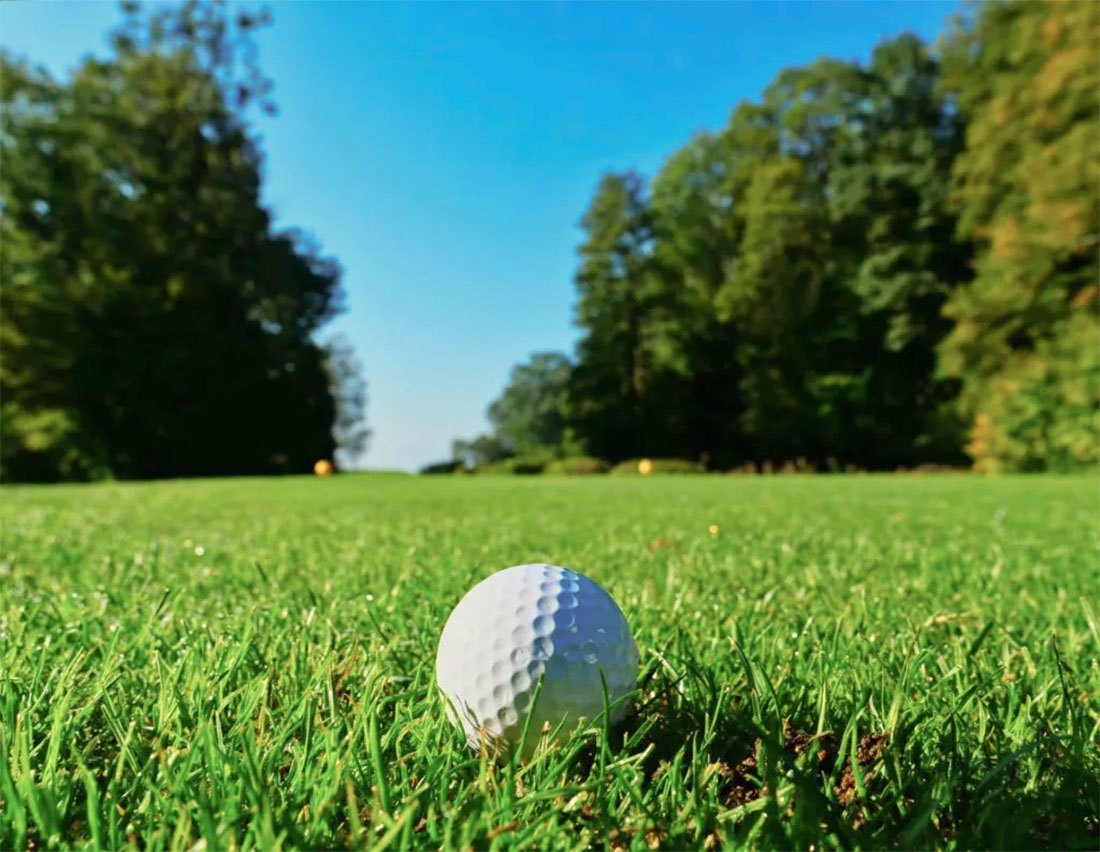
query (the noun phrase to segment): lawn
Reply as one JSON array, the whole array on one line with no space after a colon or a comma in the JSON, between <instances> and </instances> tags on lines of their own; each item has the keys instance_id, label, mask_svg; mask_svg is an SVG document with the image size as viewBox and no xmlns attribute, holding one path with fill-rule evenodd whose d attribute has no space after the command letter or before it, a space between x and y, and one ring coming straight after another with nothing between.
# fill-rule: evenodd
<instances>
[{"instance_id":1,"label":"lawn","mask_svg":"<svg viewBox=\"0 0 1100 852\"><path fill-rule=\"evenodd\" d=\"M1096 477L851 476L544 478L350 476L3 488L0 560L0 848L391 848L1095 848L1100 790L1100 635L1098 631L1098 499ZM530 560L563 564L589 575L612 592L630 621L641 659L636 712L608 732L596 724L529 763L494 764L473 752L447 721L434 686L434 649L445 617L467 588L493 570Z\"/></svg>"}]
</instances>

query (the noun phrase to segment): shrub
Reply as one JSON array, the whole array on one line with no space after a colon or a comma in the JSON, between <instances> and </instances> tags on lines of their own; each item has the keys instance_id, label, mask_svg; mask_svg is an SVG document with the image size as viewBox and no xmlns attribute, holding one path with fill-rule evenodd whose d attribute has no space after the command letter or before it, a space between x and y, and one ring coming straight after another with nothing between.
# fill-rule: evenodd
<instances>
[{"instance_id":1,"label":"shrub","mask_svg":"<svg viewBox=\"0 0 1100 852\"><path fill-rule=\"evenodd\" d=\"M650 475L673 474L696 474L705 472L705 468L702 463L686 459L665 458L667 459L654 458L648 460L651 462L650 469ZM639 470L640 459L630 459L617 464L609 470L611 475L640 475Z\"/></svg>"},{"instance_id":2,"label":"shrub","mask_svg":"<svg viewBox=\"0 0 1100 852\"><path fill-rule=\"evenodd\" d=\"M107 479L112 476L105 452L88 435L71 412L58 408L23 409L18 403L8 402L0 408L0 481L50 482L59 480L80 481Z\"/></svg>"},{"instance_id":3,"label":"shrub","mask_svg":"<svg viewBox=\"0 0 1100 852\"><path fill-rule=\"evenodd\" d=\"M545 455L528 455L524 456L516 456L477 467L476 472L482 474L501 474L508 475L512 474L531 475L542 473L549 460Z\"/></svg>"},{"instance_id":4,"label":"shrub","mask_svg":"<svg viewBox=\"0 0 1100 852\"><path fill-rule=\"evenodd\" d=\"M420 473L427 475L461 473L465 471L464 463L461 460L454 459L426 465L420 469Z\"/></svg>"},{"instance_id":5,"label":"shrub","mask_svg":"<svg viewBox=\"0 0 1100 852\"><path fill-rule=\"evenodd\" d=\"M585 456L578 456L553 460L545 468L542 473L556 475L591 475L607 473L609 465L601 459Z\"/></svg>"}]
</instances>

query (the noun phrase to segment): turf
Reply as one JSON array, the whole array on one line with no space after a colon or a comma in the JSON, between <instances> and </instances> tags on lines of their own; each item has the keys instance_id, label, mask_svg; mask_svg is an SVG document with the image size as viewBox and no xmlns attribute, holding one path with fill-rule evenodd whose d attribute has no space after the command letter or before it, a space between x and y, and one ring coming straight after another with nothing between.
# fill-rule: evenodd
<instances>
[{"instance_id":1,"label":"turf","mask_svg":"<svg viewBox=\"0 0 1100 852\"><path fill-rule=\"evenodd\" d=\"M12 488L0 490L0 848L554 848L1085 848L1097 844L1100 703L1097 486L1094 478L989 478L942 476L575 478L347 476L329 479L239 480ZM472 752L447 722L433 684L434 647L445 616L469 586L493 570L523 561L551 561L582 571L610 589L630 620L642 659L636 712L610 731L597 722L528 763L495 764Z\"/></svg>"}]
</instances>

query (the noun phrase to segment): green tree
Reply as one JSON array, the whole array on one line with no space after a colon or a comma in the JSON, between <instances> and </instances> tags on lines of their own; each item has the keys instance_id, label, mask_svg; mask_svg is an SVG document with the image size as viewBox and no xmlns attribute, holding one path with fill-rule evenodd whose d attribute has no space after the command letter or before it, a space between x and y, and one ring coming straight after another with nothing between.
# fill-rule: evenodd
<instances>
[{"instance_id":1,"label":"green tree","mask_svg":"<svg viewBox=\"0 0 1100 852\"><path fill-rule=\"evenodd\" d=\"M728 466L743 460L747 451L740 419L742 408L740 365L736 357L740 340L739 328L717 304L728 264L736 251L742 222L733 213L734 191L729 140L725 134L700 133L667 160L652 182L649 205L656 237L653 265L662 294L650 314L650 334L660 383L659 400L668 442L653 454L698 459L717 466Z\"/></svg>"},{"instance_id":2,"label":"green tree","mask_svg":"<svg viewBox=\"0 0 1100 852\"><path fill-rule=\"evenodd\" d=\"M455 439L452 443L452 459L468 468L476 468L511 457L511 453L506 444L497 436L490 434L482 434L470 439Z\"/></svg>"},{"instance_id":3,"label":"green tree","mask_svg":"<svg viewBox=\"0 0 1100 852\"><path fill-rule=\"evenodd\" d=\"M949 292L970 277L968 244L955 238L955 220L948 203L952 162L961 148L963 125L949 98L939 89L940 68L925 44L910 34L877 45L869 65L857 75L845 75L844 124L849 130L834 147L827 191L833 249L849 290L857 301L856 326L848 356L849 372L863 371L867 379L850 423L844 426L865 450L849 449L863 465L888 466L924 461L961 462L959 426L950 406L958 383L937 377L935 347L951 327L942 310Z\"/></svg>"},{"instance_id":4,"label":"green tree","mask_svg":"<svg viewBox=\"0 0 1100 852\"><path fill-rule=\"evenodd\" d=\"M828 226L820 200L803 163L798 158L777 156L759 164L738 205L745 226L737 254L729 265L719 304L742 331L737 354L742 373L743 425L757 459L786 459L802 456L813 457L823 450L817 403L827 394L834 398L848 392L859 377L840 376L831 384L821 380L830 374L822 340L832 330L828 323L844 314L825 315L831 287Z\"/></svg>"},{"instance_id":5,"label":"green tree","mask_svg":"<svg viewBox=\"0 0 1100 852\"><path fill-rule=\"evenodd\" d=\"M762 104L741 106L727 131L742 186L731 209L742 221L743 237L730 264L723 299L746 335L738 351L744 366L745 429L760 454L806 455L820 464L830 457L871 467L957 459L958 439L943 408L955 389L935 376L935 346L948 328L940 313L948 292L967 275L965 247L953 240L954 221L946 205L951 164L962 134L952 106L937 89L939 67L919 39L905 35L878 45L868 66L829 60L782 72L765 93Z\"/></svg>"},{"instance_id":6,"label":"green tree","mask_svg":"<svg viewBox=\"0 0 1100 852\"><path fill-rule=\"evenodd\" d=\"M823 466L830 458L875 467L958 458L959 437L947 407L956 385L935 375L935 347L949 326L940 313L949 290L968 275L966 245L954 239L955 221L946 204L952 159L960 148L961 124L947 97L937 89L939 67L924 44L910 35L880 44L868 66L828 59L780 73L759 103L742 103L721 132L698 134L665 162L646 196L644 182L636 175L604 177L582 223L587 231L578 272L577 321L584 331L574 374L572 405L579 433L592 451L613 458L629 455L671 455L703 460L712 466L806 457Z\"/></svg>"},{"instance_id":7,"label":"green tree","mask_svg":"<svg viewBox=\"0 0 1100 852\"><path fill-rule=\"evenodd\" d=\"M580 224L587 236L579 249L581 263L575 276L578 298L575 309L575 322L582 330L570 391L572 421L590 453L613 460L654 452L660 445L654 421L647 416L653 389L654 368L647 336L647 322L663 292L653 264L654 232L645 194L645 180L634 172L604 175Z\"/></svg>"},{"instance_id":8,"label":"green tree","mask_svg":"<svg viewBox=\"0 0 1100 852\"><path fill-rule=\"evenodd\" d=\"M537 352L527 362L514 367L502 392L488 407L487 416L492 428L490 432L469 440L457 439L452 444L452 456L468 467L475 468L515 456L559 457L578 454L579 448L568 427L568 396L572 365L568 357L558 352Z\"/></svg>"},{"instance_id":9,"label":"green tree","mask_svg":"<svg viewBox=\"0 0 1100 852\"><path fill-rule=\"evenodd\" d=\"M954 163L960 235L977 243L973 279L954 291L945 309L955 326L940 348L942 369L962 382L960 408L972 427L968 450L981 470L1067 469L1095 465L1100 458L1100 332L1097 321L1100 166L1100 6L1094 3L995 2L981 6L973 17L960 19L946 41L947 86L967 122L965 149Z\"/></svg>"},{"instance_id":10,"label":"green tree","mask_svg":"<svg viewBox=\"0 0 1100 852\"><path fill-rule=\"evenodd\" d=\"M487 414L495 435L512 454L522 455L545 451L560 455L566 444L568 389L572 366L567 356L556 352L539 352L532 355L528 362L514 367L507 384L499 397L489 405Z\"/></svg>"},{"instance_id":11,"label":"green tree","mask_svg":"<svg viewBox=\"0 0 1100 852\"><path fill-rule=\"evenodd\" d=\"M329 390L335 405L332 433L335 441L335 456L341 467L351 467L367 448L371 434L366 422L367 389L361 364L355 356L354 349L346 338L339 336L332 340L324 347L326 368L329 378Z\"/></svg>"},{"instance_id":12,"label":"green tree","mask_svg":"<svg viewBox=\"0 0 1100 852\"><path fill-rule=\"evenodd\" d=\"M6 478L140 477L306 470L317 457L332 457L335 409L325 352L312 335L342 308L339 267L300 231L275 231L260 199L262 156L245 114L254 103L270 111L269 85L253 63L252 32L265 18L244 12L229 14L223 4L189 3L144 14L132 3L112 39L113 53L107 60L87 59L66 83L5 54L2 60L2 238L0 307L2 472Z\"/></svg>"}]
</instances>

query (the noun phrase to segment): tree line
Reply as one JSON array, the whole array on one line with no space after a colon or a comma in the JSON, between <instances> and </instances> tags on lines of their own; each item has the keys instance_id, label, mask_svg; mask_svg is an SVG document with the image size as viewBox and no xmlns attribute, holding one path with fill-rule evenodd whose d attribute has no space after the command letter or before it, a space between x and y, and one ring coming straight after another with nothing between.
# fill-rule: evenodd
<instances>
[{"instance_id":1,"label":"tree line","mask_svg":"<svg viewBox=\"0 0 1100 852\"><path fill-rule=\"evenodd\" d=\"M1100 4L1011 2L988 2L953 20L934 50L909 33L879 44L866 64L827 59L781 72L756 102L741 102L723 129L697 134L671 155L651 181L632 170L603 176L581 220L575 321L581 332L574 356L541 352L516 370L489 412L492 432L454 445L456 460L475 466L510 456L680 457L715 468L794 461L820 469L846 464L878 470L932 463L971 464L983 471L1069 470L1094 467L1100 458L1100 326L1097 313L1100 164Z\"/></svg>"},{"instance_id":2,"label":"tree line","mask_svg":"<svg viewBox=\"0 0 1100 852\"><path fill-rule=\"evenodd\" d=\"M271 85L257 67L253 34L270 17L194 0L174 7L123 3L124 20L111 35L108 58L86 58L67 81L55 80L43 69L5 53L0 60L2 92L0 198L0 476L7 480L130 478L308 471L317 459L331 458L338 447L353 454L363 449L365 387L351 347L343 340L320 346L314 335L344 307L340 265L301 230L275 228L261 198L263 156L247 115L253 107L272 114Z\"/></svg>"}]
</instances>

